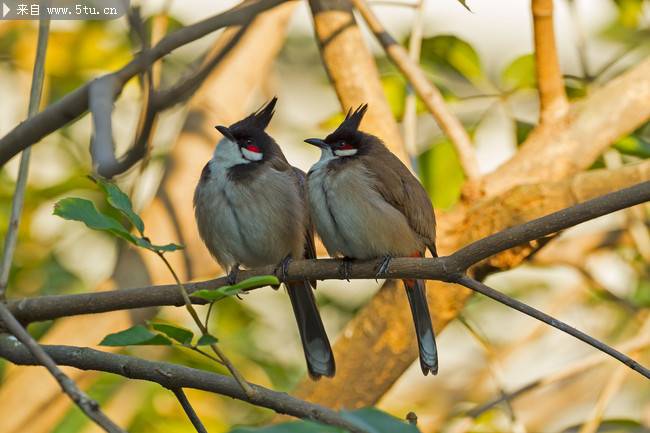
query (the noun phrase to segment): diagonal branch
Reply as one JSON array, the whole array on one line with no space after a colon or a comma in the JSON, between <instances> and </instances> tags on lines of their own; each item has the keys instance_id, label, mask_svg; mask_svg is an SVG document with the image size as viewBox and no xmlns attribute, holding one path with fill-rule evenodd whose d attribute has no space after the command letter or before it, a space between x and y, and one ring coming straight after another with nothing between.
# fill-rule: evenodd
<instances>
[{"instance_id":1,"label":"diagonal branch","mask_svg":"<svg viewBox=\"0 0 650 433\"><path fill-rule=\"evenodd\" d=\"M200 419L193 408L182 388L173 388L172 391L178 400L182 407L185 412L198 433L207 433L207 431L203 425Z\"/></svg>"},{"instance_id":2,"label":"diagonal branch","mask_svg":"<svg viewBox=\"0 0 650 433\"><path fill-rule=\"evenodd\" d=\"M635 371L650 379L650 370L640 364L636 361L624 354L577 329L553 317L504 294L484 284L465 275L460 275L453 279L455 282L493 299L501 303L548 324L586 343L618 360Z\"/></svg>"},{"instance_id":3,"label":"diagonal branch","mask_svg":"<svg viewBox=\"0 0 650 433\"><path fill-rule=\"evenodd\" d=\"M406 49L399 44L386 30L367 4L365 0L351 0L355 7L360 13L391 60L410 82L415 91L422 100L442 130L454 145L459 157L464 173L468 179L477 179L480 175L477 157L469 136L458 118L448 108L441 93L428 79L418 64L412 60Z\"/></svg>"},{"instance_id":4,"label":"diagonal branch","mask_svg":"<svg viewBox=\"0 0 650 433\"><path fill-rule=\"evenodd\" d=\"M69 346L43 346L43 350L58 364L85 370L101 371L116 374L127 378L155 382L168 389L189 388L212 392L271 409L279 413L343 428L356 433L364 433L360 428L345 419L335 411L329 408L298 399L282 392L278 392L253 384L255 391L251 397L247 396L236 381L231 377L165 362L150 361L130 356L103 352L92 349ZM18 365L37 365L38 362L25 346L7 338L0 338L0 356Z\"/></svg>"},{"instance_id":5,"label":"diagonal branch","mask_svg":"<svg viewBox=\"0 0 650 433\"><path fill-rule=\"evenodd\" d=\"M540 123L548 123L560 119L568 113L569 105L564 88L564 84L559 64L553 25L553 0L531 0L531 5L533 18L534 38L537 83L540 100Z\"/></svg>"},{"instance_id":6,"label":"diagonal branch","mask_svg":"<svg viewBox=\"0 0 650 433\"><path fill-rule=\"evenodd\" d=\"M76 386L74 382L59 369L57 364L35 340L30 335L22 326L11 313L5 304L0 303L0 318L3 322L5 327L24 345L25 350L34 361L34 365L41 365L45 367L57 381L65 393L74 401L84 414L109 433L127 433L111 421L101 410L97 402L93 400Z\"/></svg>"},{"instance_id":7,"label":"diagonal branch","mask_svg":"<svg viewBox=\"0 0 650 433\"><path fill-rule=\"evenodd\" d=\"M222 13L185 27L165 37L151 49L143 52L122 68L112 73L117 78L115 92L119 93L126 82L138 74L144 72L151 64L178 48L202 37L223 27L242 25L247 23L260 13L283 3L288 0L252 0ZM86 112L89 107L89 91L91 83L87 83L76 90L70 93L32 118L21 123L0 140L0 167L19 152L36 143L44 137L71 122Z\"/></svg>"}]
</instances>

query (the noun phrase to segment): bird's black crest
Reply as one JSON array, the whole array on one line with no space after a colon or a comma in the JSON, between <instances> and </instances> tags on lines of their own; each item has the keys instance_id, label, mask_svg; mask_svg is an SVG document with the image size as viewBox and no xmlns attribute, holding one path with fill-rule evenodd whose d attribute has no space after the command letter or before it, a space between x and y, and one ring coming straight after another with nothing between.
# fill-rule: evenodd
<instances>
[{"instance_id":1,"label":"bird's black crest","mask_svg":"<svg viewBox=\"0 0 650 433\"><path fill-rule=\"evenodd\" d=\"M257 111L230 126L231 131L239 129L241 130L253 128L263 130L268 126L275 112L274 109L277 102L277 97L273 97L269 102Z\"/></svg>"},{"instance_id":2,"label":"bird's black crest","mask_svg":"<svg viewBox=\"0 0 650 433\"><path fill-rule=\"evenodd\" d=\"M339 125L337 129L330 134L326 139L326 141L335 140L344 137L348 137L355 134L358 130L360 124L368 108L368 104L362 104L354 112L350 108L343 122Z\"/></svg>"}]
</instances>

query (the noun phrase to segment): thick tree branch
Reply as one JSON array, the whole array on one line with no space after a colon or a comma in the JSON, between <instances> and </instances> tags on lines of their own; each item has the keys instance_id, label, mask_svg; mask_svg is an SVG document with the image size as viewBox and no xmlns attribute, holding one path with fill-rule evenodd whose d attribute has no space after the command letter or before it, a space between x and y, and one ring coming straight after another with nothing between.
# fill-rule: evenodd
<instances>
[{"instance_id":1,"label":"thick tree branch","mask_svg":"<svg viewBox=\"0 0 650 433\"><path fill-rule=\"evenodd\" d=\"M222 13L181 29L167 36L149 50L143 52L129 63L119 70L112 73L116 78L116 93L120 92L125 83L134 76L144 71L153 63L174 50L221 28L229 26L243 25L247 23L260 13L282 3L287 0L253 0ZM88 110L90 82L75 90L30 119L21 123L0 140L0 166L4 164L15 155L80 116Z\"/></svg>"},{"instance_id":2,"label":"thick tree branch","mask_svg":"<svg viewBox=\"0 0 650 433\"><path fill-rule=\"evenodd\" d=\"M355 7L363 17L379 42L385 50L388 56L409 81L418 95L422 100L442 130L454 145L464 172L468 179L476 179L480 176L478 162L474 148L467 132L458 118L448 108L441 93L428 79L418 64L411 59L406 49L399 44L386 30L367 4L365 0L351 0Z\"/></svg>"},{"instance_id":3,"label":"thick tree branch","mask_svg":"<svg viewBox=\"0 0 650 433\"><path fill-rule=\"evenodd\" d=\"M483 189L487 196L494 197L517 185L561 180L590 167L603 151L622 136L629 133L650 119L650 56L640 63L602 87L594 90L588 97L574 105L570 113L563 122L547 127L542 125L531 134L513 157L494 171L483 178Z\"/></svg>"},{"instance_id":4,"label":"thick tree branch","mask_svg":"<svg viewBox=\"0 0 650 433\"><path fill-rule=\"evenodd\" d=\"M540 98L540 122L545 123L552 122L562 118L568 111L569 105L564 88L564 84L558 58L553 25L553 0L531 0L531 5L533 18L534 38L537 84Z\"/></svg>"},{"instance_id":5,"label":"thick tree branch","mask_svg":"<svg viewBox=\"0 0 650 433\"><path fill-rule=\"evenodd\" d=\"M122 429L111 421L101 410L97 402L93 400L76 386L74 382L58 368L57 364L31 336L13 316L5 304L0 303L0 319L2 319L4 326L14 335L17 340L21 342L26 353L34 360L34 364L44 366L58 382L64 392L74 401L84 414L109 433L126 433ZM4 337L3 341L9 340Z\"/></svg>"},{"instance_id":6,"label":"thick tree branch","mask_svg":"<svg viewBox=\"0 0 650 433\"><path fill-rule=\"evenodd\" d=\"M460 276L465 273L469 267L499 252L557 232L594 218L650 200L650 180L637 185L590 200L512 228L507 229L466 246L449 256L429 259L394 258L383 277L395 279L409 278L430 279L460 283L483 293L487 291L479 283ZM78 314L150 306L152 300L165 302L157 305L179 305L184 302L175 285L124 290L116 292L78 295L65 295L27 299L10 304L16 315L25 321L49 319L68 314ZM340 263L335 260L307 260L292 262L288 267L287 280L300 280L331 279L340 277ZM626 357L600 342L594 343L593 339L542 313L528 311L531 315L597 347L642 373L650 375L642 366L629 361ZM356 279L375 278L377 261L353 262L350 267L350 277ZM189 293L203 286L216 288L227 284L226 279L222 278L208 282L188 284L187 289ZM240 278L247 278L253 275L262 275L274 272L274 267L269 267L243 272ZM512 307L522 307L515 301L495 292L489 294L495 299ZM105 303L98 298L103 296Z\"/></svg>"},{"instance_id":7,"label":"thick tree branch","mask_svg":"<svg viewBox=\"0 0 650 433\"><path fill-rule=\"evenodd\" d=\"M249 399L234 378L218 374L169 363L149 361L129 356L98 351L93 349L68 346L42 346L48 355L59 365L69 366L84 370L102 371L119 375L127 378L155 382L168 389L189 388L207 391L223 395L273 410L280 413L344 428L354 432L363 432L362 430L342 417L336 412L328 408L301 400L284 393L270 390L261 386L253 385L256 392ZM0 339L0 356L18 365L38 365L38 362L23 345L6 337Z\"/></svg>"}]
</instances>

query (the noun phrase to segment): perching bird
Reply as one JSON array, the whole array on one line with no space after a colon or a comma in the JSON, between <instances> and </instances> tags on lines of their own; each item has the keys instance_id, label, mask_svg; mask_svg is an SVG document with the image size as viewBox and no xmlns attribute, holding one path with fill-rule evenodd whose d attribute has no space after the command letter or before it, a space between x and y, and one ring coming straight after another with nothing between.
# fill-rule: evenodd
<instances>
[{"instance_id":1,"label":"perching bird","mask_svg":"<svg viewBox=\"0 0 650 433\"><path fill-rule=\"evenodd\" d=\"M305 141L322 149L321 158L310 170L307 176L308 194L312 217L317 231L330 255L353 259L384 258L378 272L379 277L386 271L391 257L422 257L427 247L436 257L435 236L435 218L431 202L423 187L403 163L387 149L383 142L377 137L358 130L361 121L367 109L367 105L362 105L355 112L349 111L345 119L337 129L323 140L314 138ZM437 349L425 292L425 282L421 280L404 279L404 283L413 316L418 343L421 368L424 374L436 374L438 369Z\"/></svg>"},{"instance_id":2,"label":"perching bird","mask_svg":"<svg viewBox=\"0 0 650 433\"><path fill-rule=\"evenodd\" d=\"M305 173L289 164L277 143L264 131L273 116L277 98L273 98L268 104L256 112L230 126L216 126L224 137L217 145L212 158L204 167L194 195L195 216L200 234L208 249L222 267L228 271L230 281L234 281L240 265L254 268L278 263L286 273L286 266L291 258L315 258L314 235L306 200ZM333 376L335 372L334 358L309 281L286 283L287 289L296 318L310 376L315 379L325 376Z\"/></svg>"}]
</instances>

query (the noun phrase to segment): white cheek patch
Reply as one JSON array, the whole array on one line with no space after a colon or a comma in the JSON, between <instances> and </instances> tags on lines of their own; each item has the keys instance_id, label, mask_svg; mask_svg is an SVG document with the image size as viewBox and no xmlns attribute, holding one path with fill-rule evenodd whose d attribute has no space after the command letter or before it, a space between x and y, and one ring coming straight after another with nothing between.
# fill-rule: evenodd
<instances>
[{"instance_id":1,"label":"white cheek patch","mask_svg":"<svg viewBox=\"0 0 650 433\"><path fill-rule=\"evenodd\" d=\"M241 150L243 156L250 161L259 161L263 158L263 154L260 152L254 152L242 147Z\"/></svg>"},{"instance_id":2,"label":"white cheek patch","mask_svg":"<svg viewBox=\"0 0 650 433\"><path fill-rule=\"evenodd\" d=\"M347 149L343 150L334 150L334 154L337 156L351 156L356 154L357 153L357 149Z\"/></svg>"}]
</instances>

